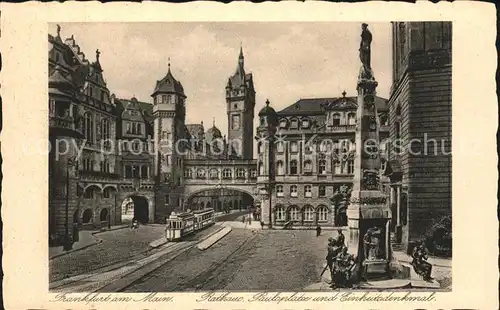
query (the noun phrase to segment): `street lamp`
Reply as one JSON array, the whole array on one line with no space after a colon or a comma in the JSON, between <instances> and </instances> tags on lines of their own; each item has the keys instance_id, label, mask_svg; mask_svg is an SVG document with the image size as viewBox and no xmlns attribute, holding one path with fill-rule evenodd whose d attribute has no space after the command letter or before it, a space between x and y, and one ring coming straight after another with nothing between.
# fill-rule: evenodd
<instances>
[{"instance_id":1,"label":"street lamp","mask_svg":"<svg viewBox=\"0 0 500 310\"><path fill-rule=\"evenodd\" d=\"M76 157L70 157L67 159L66 180L66 195L65 216L65 230L63 246L64 251L68 251L72 249L72 245L73 243L69 235L69 229L68 225L69 217L69 173L70 167L75 167L77 163Z\"/></svg>"}]
</instances>

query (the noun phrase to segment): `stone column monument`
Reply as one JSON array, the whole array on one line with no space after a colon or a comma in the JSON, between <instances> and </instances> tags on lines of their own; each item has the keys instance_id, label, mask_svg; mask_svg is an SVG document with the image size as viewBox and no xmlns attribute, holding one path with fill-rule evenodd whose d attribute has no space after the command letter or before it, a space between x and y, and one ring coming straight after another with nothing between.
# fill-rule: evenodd
<instances>
[{"instance_id":1,"label":"stone column monument","mask_svg":"<svg viewBox=\"0 0 500 310\"><path fill-rule=\"evenodd\" d=\"M381 190L379 176L380 162L379 147L379 123L376 104L376 88L378 84L374 77L371 65L371 52L370 47L372 39L372 35L368 29L368 25L363 23L362 27L361 42L359 51L362 64L360 70L357 83L358 99L356 130L355 135L356 155L354 163L354 176L352 193L347 211L349 231L349 252L358 258L360 277L369 278L373 275L387 277L388 273L390 249L388 234L388 228L390 213L386 205L386 196Z\"/></svg>"}]
</instances>

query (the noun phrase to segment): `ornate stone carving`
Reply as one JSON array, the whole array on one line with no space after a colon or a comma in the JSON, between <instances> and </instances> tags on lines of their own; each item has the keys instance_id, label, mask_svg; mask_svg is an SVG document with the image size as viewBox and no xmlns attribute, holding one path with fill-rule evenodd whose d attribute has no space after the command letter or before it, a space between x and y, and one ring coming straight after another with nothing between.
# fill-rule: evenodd
<instances>
[{"instance_id":1,"label":"ornate stone carving","mask_svg":"<svg viewBox=\"0 0 500 310\"><path fill-rule=\"evenodd\" d=\"M370 116L369 119L369 131L371 132L375 132L377 129L377 124L376 117L374 116Z\"/></svg>"},{"instance_id":2,"label":"ornate stone carving","mask_svg":"<svg viewBox=\"0 0 500 310\"><path fill-rule=\"evenodd\" d=\"M369 190L378 190L380 181L378 172L375 170L364 170L363 172L363 176L361 181L362 189Z\"/></svg>"},{"instance_id":3,"label":"ornate stone carving","mask_svg":"<svg viewBox=\"0 0 500 310\"><path fill-rule=\"evenodd\" d=\"M363 198L351 197L350 201L351 203L360 204L368 204L366 205L375 204L385 204L387 200L387 198L385 197L377 197Z\"/></svg>"}]
</instances>

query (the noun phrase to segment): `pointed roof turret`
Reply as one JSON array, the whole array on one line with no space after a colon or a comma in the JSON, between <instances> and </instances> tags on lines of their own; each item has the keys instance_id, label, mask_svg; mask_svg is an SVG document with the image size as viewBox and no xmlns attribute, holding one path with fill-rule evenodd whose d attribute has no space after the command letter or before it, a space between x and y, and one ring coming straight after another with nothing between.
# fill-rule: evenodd
<instances>
[{"instance_id":1,"label":"pointed roof turret","mask_svg":"<svg viewBox=\"0 0 500 310\"><path fill-rule=\"evenodd\" d=\"M174 78L172 73L171 70L170 58L168 58L168 70L167 74L162 80L158 81L157 82L153 93L152 96L154 96L159 93L173 94L177 94L185 98L186 98L183 87L180 81L178 81Z\"/></svg>"}]
</instances>

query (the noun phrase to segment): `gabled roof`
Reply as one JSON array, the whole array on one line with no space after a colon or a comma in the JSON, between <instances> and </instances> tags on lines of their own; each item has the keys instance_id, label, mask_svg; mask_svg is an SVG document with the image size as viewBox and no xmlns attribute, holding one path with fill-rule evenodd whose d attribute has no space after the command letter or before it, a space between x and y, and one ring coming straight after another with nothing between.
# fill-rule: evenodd
<instances>
[{"instance_id":1,"label":"gabled roof","mask_svg":"<svg viewBox=\"0 0 500 310\"><path fill-rule=\"evenodd\" d=\"M125 110L126 109L128 105L132 103L138 110L140 110L141 114L146 122L151 123L152 123L153 119L152 113L153 107L154 106L150 103L138 101L135 97L131 99L122 99L116 98L115 100L115 104L117 108L120 112Z\"/></svg>"},{"instance_id":2,"label":"gabled roof","mask_svg":"<svg viewBox=\"0 0 500 310\"><path fill-rule=\"evenodd\" d=\"M296 115L317 115L325 113L325 109L340 109L353 110L357 109L357 97L330 97L326 98L307 98L299 100L293 104L278 112L279 116ZM388 100L377 96L375 99L375 103L379 112L388 110Z\"/></svg>"},{"instance_id":3,"label":"gabled roof","mask_svg":"<svg viewBox=\"0 0 500 310\"><path fill-rule=\"evenodd\" d=\"M189 132L191 136L193 136L197 137L199 134L204 132L204 129L203 124L186 124L186 127Z\"/></svg>"}]
</instances>

